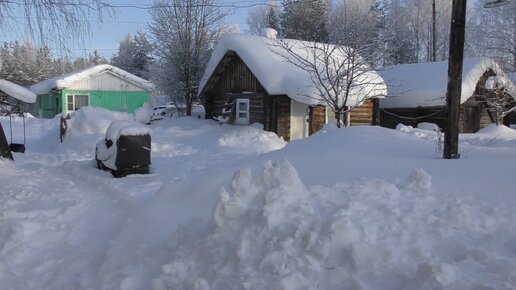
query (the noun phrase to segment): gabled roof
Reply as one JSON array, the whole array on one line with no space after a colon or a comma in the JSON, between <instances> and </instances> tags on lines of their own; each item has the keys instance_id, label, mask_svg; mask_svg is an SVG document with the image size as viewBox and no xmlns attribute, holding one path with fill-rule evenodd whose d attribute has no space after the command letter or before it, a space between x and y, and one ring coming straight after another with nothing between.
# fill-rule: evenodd
<instances>
[{"instance_id":1,"label":"gabled roof","mask_svg":"<svg viewBox=\"0 0 516 290\"><path fill-rule=\"evenodd\" d=\"M286 95L302 103L309 104L324 104L313 82L311 81L309 72L302 69L291 62L286 60L285 56L289 54L275 42L276 40L265 37L240 34L227 34L220 39L215 47L199 86L199 93L202 94L220 62L228 52L233 52L237 54L252 72L264 88L269 95ZM289 46L292 46L296 54L309 56L309 47L324 44L312 43L296 40L285 39ZM386 94L386 89L382 79L375 71L369 71L361 82L374 83L378 85L373 89L381 93ZM365 98L361 95L368 90L362 89L352 93L352 99L349 100L349 104L356 104L361 102Z\"/></svg>"},{"instance_id":2,"label":"gabled roof","mask_svg":"<svg viewBox=\"0 0 516 290\"><path fill-rule=\"evenodd\" d=\"M30 90L26 88L6 80L2 79L0 79L0 91L1 91L7 95L23 102L28 103L34 103L36 100L36 94Z\"/></svg>"},{"instance_id":3,"label":"gabled roof","mask_svg":"<svg viewBox=\"0 0 516 290\"><path fill-rule=\"evenodd\" d=\"M53 89L64 89L71 86L77 82L91 77L97 75L108 72L113 74L134 84L146 90L151 91L154 89L154 85L150 82L126 71L111 65L103 64L99 65L56 77L40 82L29 87L29 89L38 94L44 94L49 92Z\"/></svg>"},{"instance_id":4,"label":"gabled roof","mask_svg":"<svg viewBox=\"0 0 516 290\"><path fill-rule=\"evenodd\" d=\"M448 61L411 64L398 65L382 69L379 73L386 82L388 91L388 97L380 101L381 106L387 108L395 108L443 106L446 105L446 94L448 78ZM500 78L497 79L504 82L509 92L514 92L514 86L496 62L489 58L466 58L463 63L462 80L461 103L463 103L473 95L477 84L482 76L486 71L491 70Z\"/></svg>"}]
</instances>

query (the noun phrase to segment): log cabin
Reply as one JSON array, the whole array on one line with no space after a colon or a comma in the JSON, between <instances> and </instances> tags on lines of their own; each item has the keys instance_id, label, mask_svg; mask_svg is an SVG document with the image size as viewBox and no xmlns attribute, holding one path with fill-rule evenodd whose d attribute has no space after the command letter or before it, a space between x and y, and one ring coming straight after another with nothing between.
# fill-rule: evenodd
<instances>
[{"instance_id":1,"label":"log cabin","mask_svg":"<svg viewBox=\"0 0 516 290\"><path fill-rule=\"evenodd\" d=\"M320 130L328 120L327 104L319 95L312 81L308 72L302 69L293 62L285 60L285 54L275 43L276 39L269 34L264 36L257 36L238 34L228 34L221 38L215 48L199 86L199 96L203 102L206 113L205 117L214 119L232 124L243 125L258 123L263 125L264 130L274 132L288 141L299 139L309 136ZM351 125L372 125L378 123L378 100L367 100L359 93L350 98L349 103L354 102L358 105L351 113ZM367 77L382 81L381 85L385 91L385 85L378 74L372 70ZM287 40L302 47L304 51L309 50L309 45L297 40ZM364 77L363 82L369 81Z\"/></svg>"},{"instance_id":2,"label":"log cabin","mask_svg":"<svg viewBox=\"0 0 516 290\"><path fill-rule=\"evenodd\" d=\"M409 125L415 127L422 122L433 123L443 129L446 124L446 94L448 75L448 61L399 65L383 69L379 73L387 84L388 96L380 101L380 126L394 128L399 124ZM460 133L474 133L496 121L484 99L491 93L486 84L489 78L497 77L514 97L514 86L494 60L487 58L466 58L463 63L461 101L459 127ZM507 126L514 118L513 114L505 118Z\"/></svg>"}]
</instances>

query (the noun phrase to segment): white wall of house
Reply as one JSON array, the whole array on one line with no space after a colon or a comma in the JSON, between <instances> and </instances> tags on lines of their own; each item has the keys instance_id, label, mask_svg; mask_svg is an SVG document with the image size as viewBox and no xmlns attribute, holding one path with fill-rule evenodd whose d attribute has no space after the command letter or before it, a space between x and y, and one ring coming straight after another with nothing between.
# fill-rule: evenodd
<instances>
[{"instance_id":1,"label":"white wall of house","mask_svg":"<svg viewBox=\"0 0 516 290\"><path fill-rule=\"evenodd\" d=\"M66 89L83 90L87 90L110 91L144 91L146 90L112 73L108 72L104 72L93 76L89 78L79 81L75 83Z\"/></svg>"},{"instance_id":2,"label":"white wall of house","mask_svg":"<svg viewBox=\"0 0 516 290\"><path fill-rule=\"evenodd\" d=\"M308 105L299 102L291 99L291 110L290 127L291 133L290 131L291 140L301 139L307 137L309 132L308 124L307 119L308 121Z\"/></svg>"}]
</instances>

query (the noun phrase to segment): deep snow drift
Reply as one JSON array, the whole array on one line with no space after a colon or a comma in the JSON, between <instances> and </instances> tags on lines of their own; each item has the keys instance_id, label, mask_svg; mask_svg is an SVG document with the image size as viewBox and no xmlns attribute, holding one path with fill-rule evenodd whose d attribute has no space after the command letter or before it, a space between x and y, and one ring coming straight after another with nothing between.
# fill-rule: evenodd
<instances>
[{"instance_id":1,"label":"deep snow drift","mask_svg":"<svg viewBox=\"0 0 516 290\"><path fill-rule=\"evenodd\" d=\"M74 117L64 143L59 143L59 120L27 119L27 153L14 155L15 162L0 160L0 218L0 289L306 289L516 289L516 197L514 190L514 161L516 157L516 135L514 130L503 127L490 127L476 134L461 135L461 160L441 160L437 150L437 132L401 126L396 130L373 127L333 128L329 125L312 137L286 144L274 134L262 131L258 126L233 126L189 118L166 118L151 125L152 145L151 174L115 179L109 173L96 169L93 160L95 143L103 138L110 121L133 119L130 115L82 107ZM21 118L13 121L13 139L20 137ZM8 119L0 119L4 128L9 128Z\"/></svg>"}]
</instances>

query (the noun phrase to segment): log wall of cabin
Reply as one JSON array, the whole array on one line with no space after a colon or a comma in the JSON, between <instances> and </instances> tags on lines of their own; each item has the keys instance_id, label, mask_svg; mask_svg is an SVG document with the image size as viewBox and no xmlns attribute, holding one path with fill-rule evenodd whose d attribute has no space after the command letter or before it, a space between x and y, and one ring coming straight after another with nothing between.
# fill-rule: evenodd
<instances>
[{"instance_id":1,"label":"log wall of cabin","mask_svg":"<svg viewBox=\"0 0 516 290\"><path fill-rule=\"evenodd\" d=\"M378 99L368 99L361 105L353 109L350 113L350 126L377 125L378 113Z\"/></svg>"},{"instance_id":2,"label":"log wall of cabin","mask_svg":"<svg viewBox=\"0 0 516 290\"><path fill-rule=\"evenodd\" d=\"M265 90L254 75L237 54L232 53L227 55L221 62L228 62L224 65L219 65L216 71L218 74L214 75L210 81L207 89L204 94L205 102L205 106L207 111L206 116L208 118L216 117L220 115L225 104L240 93L249 92L258 93L266 95ZM263 124L265 120L263 96L259 96L256 94L248 94L250 101L250 122L258 122Z\"/></svg>"},{"instance_id":3,"label":"log wall of cabin","mask_svg":"<svg viewBox=\"0 0 516 290\"><path fill-rule=\"evenodd\" d=\"M263 87L251 71L240 58L239 56L235 54L227 65L225 69L220 76L220 81L209 91L215 96L224 96L228 93L241 93L245 92L264 93L265 91Z\"/></svg>"},{"instance_id":4,"label":"log wall of cabin","mask_svg":"<svg viewBox=\"0 0 516 290\"><path fill-rule=\"evenodd\" d=\"M318 106L310 107L309 134L310 135L314 134L322 128L326 122L326 107L321 105L316 105Z\"/></svg>"},{"instance_id":5,"label":"log wall of cabin","mask_svg":"<svg viewBox=\"0 0 516 290\"><path fill-rule=\"evenodd\" d=\"M291 140L290 136L291 128L290 129L291 103L290 105L291 100L288 96L284 95L279 96L272 96L272 118L273 126L271 131L275 132L279 136L284 138L287 142Z\"/></svg>"}]
</instances>

